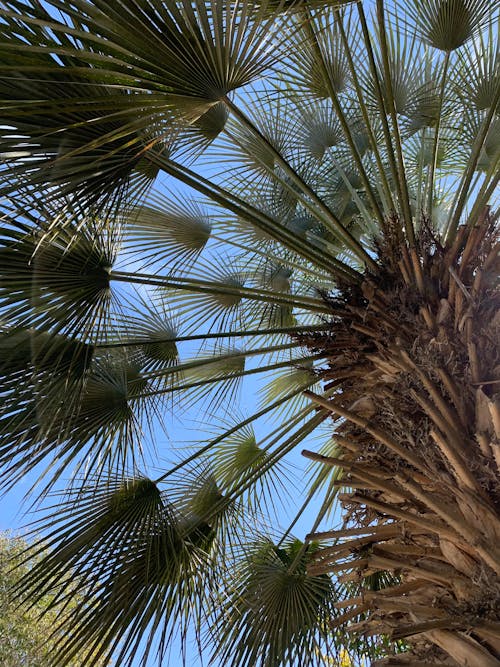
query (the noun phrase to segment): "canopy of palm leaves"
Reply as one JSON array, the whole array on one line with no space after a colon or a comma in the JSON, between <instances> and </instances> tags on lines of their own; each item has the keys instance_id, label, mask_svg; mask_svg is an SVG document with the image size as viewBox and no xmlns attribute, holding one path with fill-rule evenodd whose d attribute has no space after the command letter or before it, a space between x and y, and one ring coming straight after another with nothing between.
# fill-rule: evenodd
<instances>
[{"instance_id":1,"label":"canopy of palm leaves","mask_svg":"<svg viewBox=\"0 0 500 667\"><path fill-rule=\"evenodd\" d=\"M13 595L30 603L50 593L55 605L66 605L77 585L86 602L72 607L51 659L57 665L86 652L88 666L114 654L119 664L161 662L174 636L194 631L201 652L236 667L359 663L370 659L373 665L500 665L500 456L497 189L500 172L499 0L294 0L4 0L0 6L1 167L2 223L0 242L0 483L5 491L27 474L36 475L44 509L34 525L51 549L21 581ZM183 413L201 426L197 443L170 447L163 427ZM297 479L289 465L306 440L312 467ZM302 514L318 516L303 543L290 534ZM342 511L341 527L330 531L336 498Z\"/></svg>"}]
</instances>

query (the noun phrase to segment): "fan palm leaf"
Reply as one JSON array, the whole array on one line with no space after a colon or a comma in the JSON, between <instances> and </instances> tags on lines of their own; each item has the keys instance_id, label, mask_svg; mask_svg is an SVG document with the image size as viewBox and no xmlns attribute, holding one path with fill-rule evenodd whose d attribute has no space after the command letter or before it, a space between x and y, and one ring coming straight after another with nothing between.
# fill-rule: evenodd
<instances>
[{"instance_id":1,"label":"fan palm leaf","mask_svg":"<svg viewBox=\"0 0 500 667\"><path fill-rule=\"evenodd\" d=\"M322 627L331 612L332 584L329 578L309 576L305 571L305 565L313 547L309 546L297 565L291 567L302 546L297 540L281 546L273 543L270 539L262 538L259 542L249 548L240 567L233 594L216 615L213 629L220 647L215 655L224 661L235 660L242 665L262 664L268 666L293 663L298 656L309 654L309 664L322 664L323 656L314 649L322 644Z\"/></svg>"},{"instance_id":2,"label":"fan palm leaf","mask_svg":"<svg viewBox=\"0 0 500 667\"><path fill-rule=\"evenodd\" d=\"M160 654L164 649L170 635L176 628L173 622L186 622L196 611L186 605L186 600L195 596L203 598L207 593L201 567L208 558L207 552L199 547L201 531L195 524L186 534L185 521L164 496L153 481L136 474L130 477L99 480L99 490L91 484L85 492L78 490L79 506L76 514L71 494L58 513L57 525L52 521L48 545L54 548L53 554L42 559L22 582L15 594L21 597L28 595L31 601L53 590L56 577L58 581L56 603L70 594L76 580L89 603L72 610L71 615L79 626L60 643L53 659L57 661L91 645L97 653L88 652L89 666L101 655L108 656L117 646L113 638L118 634L123 638L118 650L121 660L134 651L139 641L144 641L144 633L149 632L146 654L150 651L154 632L161 627ZM163 599L161 608L156 603L159 593ZM96 622L95 609L104 623Z\"/></svg>"},{"instance_id":3,"label":"fan palm leaf","mask_svg":"<svg viewBox=\"0 0 500 667\"><path fill-rule=\"evenodd\" d=\"M488 109L492 105L498 85L498 78L500 74L500 60L498 42L498 26L491 24L486 35L481 32L477 40L467 44L465 48L460 51L457 66L458 70L456 82L457 86L457 93L469 104L480 110Z\"/></svg>"},{"instance_id":4,"label":"fan palm leaf","mask_svg":"<svg viewBox=\"0 0 500 667\"><path fill-rule=\"evenodd\" d=\"M247 482L256 472L258 476L258 483L250 485L247 491L247 495L243 496L245 503L249 503L250 507L261 508L265 507L266 502L273 503L282 495L276 492L276 487L286 486L284 465L279 462L271 466L268 465L271 454L265 443L258 443L252 425L247 424L234 432L230 432L214 449L214 474L226 488L238 490L240 484ZM267 473L260 475L258 474L261 468L265 468Z\"/></svg>"},{"instance_id":5,"label":"fan palm leaf","mask_svg":"<svg viewBox=\"0 0 500 667\"><path fill-rule=\"evenodd\" d=\"M3 19L0 47L4 60L2 81L6 87L5 132L3 153L17 163L13 166L15 176L23 176L34 185L49 182L65 192L69 180L73 189L80 182L80 197L92 204L123 197L131 184L139 191L154 179L158 169L147 157L151 149L167 150L176 132L171 116L180 113L203 125L202 119L221 98L262 74L277 57L265 47L273 33L273 16L265 17L265 7L249 12L244 6L216 3L181 4L152 9L136 3L110 3L78 2L70 7L56 1L49 3L52 13L37 0L29 3L7 2L0 14ZM59 10L69 23L53 19L53 10ZM119 30L113 20L127 18ZM60 111L60 98L65 99L65 112ZM27 105L31 111L28 118L25 113ZM47 45L41 51L38 43Z\"/></svg>"},{"instance_id":6,"label":"fan palm leaf","mask_svg":"<svg viewBox=\"0 0 500 667\"><path fill-rule=\"evenodd\" d=\"M437 0L432 0L424 5L415 1L410 3L407 9L409 19L414 22L415 31L425 42L437 49L447 52L457 49L476 35L487 25L491 17L489 4L483 0L448 0L444 2Z\"/></svg>"},{"instance_id":7,"label":"fan palm leaf","mask_svg":"<svg viewBox=\"0 0 500 667\"><path fill-rule=\"evenodd\" d=\"M144 262L145 257L149 255L152 263L158 262L167 272L174 269L178 266L185 269L190 259L196 259L207 243L210 237L211 227L209 214L199 207L195 201L190 205L175 205L173 201L169 201L164 198L160 198L156 207L150 206L143 206L131 212L129 222L130 228L127 234L127 245L129 244L132 262L135 253L140 254L142 266L147 266Z\"/></svg>"},{"instance_id":8,"label":"fan palm leaf","mask_svg":"<svg viewBox=\"0 0 500 667\"><path fill-rule=\"evenodd\" d=\"M13 384L3 398L3 428L0 449L0 456L6 475L5 482L11 485L23 474L33 469L42 462L46 462L49 471L54 468L49 479L50 487L71 463L88 469L123 468L131 458L134 463L138 455L137 444L141 439L140 414L143 406L136 397L145 390L147 381L142 379L136 366L123 359L95 358L85 374L75 372L80 349L70 343L69 349L72 354L69 372L53 376L46 371L44 375L38 373L23 383ZM68 388L73 393L64 401ZM151 402L152 413L156 410Z\"/></svg>"},{"instance_id":9,"label":"fan palm leaf","mask_svg":"<svg viewBox=\"0 0 500 667\"><path fill-rule=\"evenodd\" d=\"M85 650L91 662L112 656L121 664L164 660L178 628L183 647L189 630L215 663L258 666L341 664L341 656L382 664L496 664L498 652L498 467L497 247L499 147L498 0L315 2L223 0L6 0L0 8L0 49L2 229L0 235L0 485L5 489L35 470L46 491L69 487L35 526L51 549L21 581L17 594L26 603L53 594L53 606L70 605L72 590L79 585L87 603L70 611L75 622L66 636L57 631L55 665ZM167 428L171 417L203 430L194 443ZM306 476L292 473L303 445L315 464ZM317 514L305 543L292 537L313 510ZM336 532L326 530L339 509L343 522Z\"/></svg>"}]
</instances>

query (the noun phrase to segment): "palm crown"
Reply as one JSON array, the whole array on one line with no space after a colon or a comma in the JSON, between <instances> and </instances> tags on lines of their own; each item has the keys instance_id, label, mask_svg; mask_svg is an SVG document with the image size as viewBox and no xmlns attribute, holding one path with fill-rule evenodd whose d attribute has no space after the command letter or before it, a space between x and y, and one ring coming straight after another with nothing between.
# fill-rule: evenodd
<instances>
[{"instance_id":1,"label":"palm crown","mask_svg":"<svg viewBox=\"0 0 500 667\"><path fill-rule=\"evenodd\" d=\"M55 589L55 603L65 604L77 581L88 603L71 610L72 622L53 659L62 663L87 649L89 664L114 652L121 664L157 652L160 661L173 634L192 626L215 658L232 665L328 664L346 650L354 661L370 654L376 664L498 664L499 622L493 591L500 591L498 448L498 354L493 343L498 335L494 198L500 172L498 2L489 0L441 0L394 2L131 0L4 0L0 9L3 220L0 257L2 411L0 437L3 489L8 489L30 471L40 471L43 497L67 483L67 489L36 524L51 549L23 579L16 594L34 600ZM306 476L305 495L291 526L274 527L296 491L287 474L287 457L315 433L323 444ZM201 441L179 453L165 450L160 430L166 413L195 410L207 429ZM263 387L254 411L240 414L234 404L254 375ZM292 538L293 525L309 506L319 515L306 542ZM322 532L340 486L345 518L339 532ZM255 434L266 416L270 432L260 441ZM483 584L471 579L481 569Z\"/></svg>"}]
</instances>

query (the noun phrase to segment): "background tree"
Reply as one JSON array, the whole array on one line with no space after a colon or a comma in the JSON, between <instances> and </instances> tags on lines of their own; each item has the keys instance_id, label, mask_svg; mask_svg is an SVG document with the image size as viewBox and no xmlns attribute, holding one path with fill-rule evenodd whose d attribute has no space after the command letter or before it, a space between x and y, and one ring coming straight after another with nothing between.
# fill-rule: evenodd
<instances>
[{"instance_id":1,"label":"background tree","mask_svg":"<svg viewBox=\"0 0 500 667\"><path fill-rule=\"evenodd\" d=\"M28 609L19 606L9 597L20 579L34 563L24 558L29 545L23 538L7 533L0 534L0 662L3 667L18 667L23 664L32 667L47 667L51 665L50 651L64 630L64 610L50 608L53 600L50 595L38 599L34 605ZM78 667L84 664L85 656L77 655L67 664ZM71 606L78 605L82 598L81 592L75 591ZM97 665L110 665L110 661L101 658L96 661Z\"/></svg>"},{"instance_id":2,"label":"background tree","mask_svg":"<svg viewBox=\"0 0 500 667\"><path fill-rule=\"evenodd\" d=\"M117 651L119 664L164 654L173 634L194 626L200 646L233 665L321 664L371 655L373 665L500 665L500 533L497 183L500 176L498 0L456 0L345 2L74 0L7 0L0 7L3 226L0 253L1 369L0 459L5 490L30 471L41 470L42 496L68 485L35 525L51 548L22 579L15 594L33 601L50 593L63 606L78 580L89 603L72 608L52 659L64 663L87 650L86 665ZM164 415L171 409L207 426L192 447L168 449L160 430ZM304 452L314 463L305 476L304 495L286 527L282 518L299 493L286 463L309 436L321 439L320 452ZM260 380L261 402L239 417L237 399L251 377ZM291 536L298 519L310 505L317 508L317 520L303 543ZM342 526L328 532L336 497L343 508ZM261 438L263 417L271 425Z\"/></svg>"}]
</instances>

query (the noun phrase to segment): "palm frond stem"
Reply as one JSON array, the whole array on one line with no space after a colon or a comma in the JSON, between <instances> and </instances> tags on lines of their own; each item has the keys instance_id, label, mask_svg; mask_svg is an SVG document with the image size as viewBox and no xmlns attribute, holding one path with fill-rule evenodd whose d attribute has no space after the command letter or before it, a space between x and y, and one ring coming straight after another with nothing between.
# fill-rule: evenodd
<instances>
[{"instance_id":1,"label":"palm frond stem","mask_svg":"<svg viewBox=\"0 0 500 667\"><path fill-rule=\"evenodd\" d=\"M396 210L396 208L390 188L386 173L386 169L383 163L376 138L375 137L362 92L357 69L355 65L343 22L339 14L339 10L335 10L336 21L342 41L349 66L359 105L370 140L370 145L376 160L379 175L386 200L389 205L389 209ZM398 176L394 161L390 143L390 134L387 126L387 122L385 122L384 132L386 143L389 149L387 152L390 159L394 181L398 182ZM376 70L373 66L371 74L377 77L377 87L380 116L384 124L385 110L380 92L380 86ZM370 38L368 31L364 36L367 47L371 49L371 45L368 41ZM361 15L363 11L361 3L357 3L358 11Z\"/></svg>"},{"instance_id":2,"label":"palm frond stem","mask_svg":"<svg viewBox=\"0 0 500 667\"><path fill-rule=\"evenodd\" d=\"M110 280L115 281L174 289L188 291L212 294L235 295L258 301L287 305L294 305L300 308L327 314L328 308L321 300L310 297L302 297L291 294L279 294L257 288L235 287L199 280L178 277L176 278L162 277L152 274L147 274L111 271Z\"/></svg>"},{"instance_id":3,"label":"palm frond stem","mask_svg":"<svg viewBox=\"0 0 500 667\"><path fill-rule=\"evenodd\" d=\"M429 216L432 216L434 197L434 184L440 138L441 122L442 111L445 95L445 87L447 82L447 78L450 60L450 51L446 51L442 65L441 79L440 86L437 110L436 123L434 131L433 143L432 150L429 173L427 211Z\"/></svg>"},{"instance_id":4,"label":"palm frond stem","mask_svg":"<svg viewBox=\"0 0 500 667\"><path fill-rule=\"evenodd\" d=\"M239 490L239 496L255 483L265 472L269 470L281 459L296 448L299 443L308 435L316 429L325 419L324 415L317 413L312 406L308 406L294 419L293 425L305 419L308 414L312 412L316 412L300 429L285 440L271 453L260 468L252 473L246 480L244 484ZM268 450L273 443L272 442L267 445Z\"/></svg>"},{"instance_id":5,"label":"palm frond stem","mask_svg":"<svg viewBox=\"0 0 500 667\"><path fill-rule=\"evenodd\" d=\"M180 374L185 371L202 368L206 368L210 369L210 366L217 366L220 362L262 355L269 353L296 349L299 345L295 342L289 342L272 346L257 347L247 350L238 350L220 354L213 354L213 356L203 357L198 358L163 369L142 373L140 379L141 383L146 380ZM291 364L296 363L302 359L302 356L295 360L287 360ZM261 370L265 370L264 366Z\"/></svg>"},{"instance_id":6,"label":"palm frond stem","mask_svg":"<svg viewBox=\"0 0 500 667\"><path fill-rule=\"evenodd\" d=\"M157 484L161 483L183 468L187 466L197 459L203 456L213 448L235 433L264 416L270 413L280 407L290 399L303 393L303 388L300 388L287 395L278 399L252 414L251 416L239 422L229 429L200 448L194 453L171 468L161 476L154 481Z\"/></svg>"},{"instance_id":7,"label":"palm frond stem","mask_svg":"<svg viewBox=\"0 0 500 667\"><path fill-rule=\"evenodd\" d=\"M491 167L488 173L490 177L486 177L480 187L472 208L468 214L466 222L466 227L471 227L474 225L473 220L477 221L483 212L487 211L491 216L492 225L498 217L499 211L493 212L489 204L497 188L500 181L500 153L498 159L492 163Z\"/></svg>"},{"instance_id":8,"label":"palm frond stem","mask_svg":"<svg viewBox=\"0 0 500 667\"><path fill-rule=\"evenodd\" d=\"M328 324L316 324L314 325L298 325L290 327L285 327L267 328L243 331L239 330L215 333L207 333L195 335L188 335L182 336L146 338L141 339L137 338L115 342L96 343L92 346L96 349L129 348L146 345L152 342L159 343L183 342L201 340L214 340L227 338L252 337L257 337L275 334L301 334L310 331L326 331L330 328Z\"/></svg>"},{"instance_id":9,"label":"palm frond stem","mask_svg":"<svg viewBox=\"0 0 500 667\"><path fill-rule=\"evenodd\" d=\"M406 219L405 207L404 184L404 173L400 168L400 163L395 161L395 152L391 132L387 118L387 110L382 91L379 73L377 67L374 54L371 37L362 3L358 2L357 7L367 53L371 76L374 82L377 101L380 112L380 118L385 142L387 149L387 155L392 176L398 192L398 199L403 208L403 214Z\"/></svg>"},{"instance_id":10,"label":"palm frond stem","mask_svg":"<svg viewBox=\"0 0 500 667\"><path fill-rule=\"evenodd\" d=\"M223 380L228 383L232 380L265 372L269 370L275 370L292 366L301 362L314 361L323 358L320 353L315 355L302 356L296 359L269 364L264 367L259 367L225 374L223 377L219 377L184 383L142 393L138 394L137 398L144 398L163 395L183 390L206 386L219 383ZM246 354L234 355L232 359L244 358L251 355L251 352ZM261 355L261 350L256 353Z\"/></svg>"},{"instance_id":11,"label":"palm frond stem","mask_svg":"<svg viewBox=\"0 0 500 667\"><path fill-rule=\"evenodd\" d=\"M300 519L303 514L309 506L312 501L317 493L317 489L313 488L308 491L306 498L303 503L296 513L294 517L291 522L283 533L278 544L279 547L285 541L291 533L294 527Z\"/></svg>"},{"instance_id":12,"label":"palm frond stem","mask_svg":"<svg viewBox=\"0 0 500 667\"><path fill-rule=\"evenodd\" d=\"M297 262L289 257L286 258L280 257L268 250L262 250L256 247L252 248L252 254L267 261L276 262L274 263L298 270L302 274L308 275L320 280L325 280L325 272L321 272L317 270L311 265ZM214 241L218 241L232 247L248 252L248 246L229 238L220 236L218 234L212 233L210 238Z\"/></svg>"},{"instance_id":13,"label":"palm frond stem","mask_svg":"<svg viewBox=\"0 0 500 667\"><path fill-rule=\"evenodd\" d=\"M500 80L499 80L491 105L482 123L481 128L476 137L465 169L462 175L459 186L457 188L457 194L450 210L450 214L445 233L445 239L448 246L451 246L455 238L463 211L467 203L468 198L470 194L470 186L475 175L477 164L492 122L497 112L498 106L500 103ZM474 221L470 220L469 224L473 225Z\"/></svg>"},{"instance_id":14,"label":"palm frond stem","mask_svg":"<svg viewBox=\"0 0 500 667\"><path fill-rule=\"evenodd\" d=\"M377 265L363 247L349 232L342 224L325 203L297 173L269 141L242 111L227 97L224 102L235 116L261 141L272 154L277 163L294 184L304 192L313 202L314 206L305 199L300 201L321 221L339 237L352 252L372 270L377 270ZM371 193L371 186L366 178L366 186ZM376 204L374 196L372 201ZM382 217L379 211L378 216Z\"/></svg>"},{"instance_id":15,"label":"palm frond stem","mask_svg":"<svg viewBox=\"0 0 500 667\"><path fill-rule=\"evenodd\" d=\"M203 515L201 519L208 522L216 516L228 501L234 502L241 498L245 492L257 482L282 459L288 454L293 451L299 442L316 428L324 420L323 416L315 414L296 432L278 445L268 456L263 462L252 470L225 496L217 502L208 510ZM296 425L305 419L309 413L316 411L309 406L297 414L291 423L287 425L287 431L289 431ZM261 451L268 452L277 443L283 438L281 433L275 440L271 440ZM232 480L225 482L230 485Z\"/></svg>"},{"instance_id":16,"label":"palm frond stem","mask_svg":"<svg viewBox=\"0 0 500 667\"><path fill-rule=\"evenodd\" d=\"M349 265L319 251L314 247L301 241L301 239L271 218L228 191L182 165L161 155L156 154L150 159L166 173L171 175L222 206L264 232L301 256L323 268L330 273L352 282L361 282L361 274ZM372 265L374 260L370 259Z\"/></svg>"},{"instance_id":17,"label":"palm frond stem","mask_svg":"<svg viewBox=\"0 0 500 667\"><path fill-rule=\"evenodd\" d=\"M401 190L400 194L403 211L404 226L410 247L414 247L416 242L415 233L410 206L408 187L407 183L401 138L394 100L394 93L392 85L392 78L390 69L389 52L386 30L384 0L377 0L377 19L380 38L381 51L384 73L384 77L389 99L389 113L392 123L392 131L394 138L396 156L397 160L399 177L398 182Z\"/></svg>"},{"instance_id":18,"label":"palm frond stem","mask_svg":"<svg viewBox=\"0 0 500 667\"><path fill-rule=\"evenodd\" d=\"M313 47L318 57L318 61L323 72L324 79L327 84L331 101L337 117L342 127L343 132L350 149L350 153L355 163L361 179L366 190L374 214L382 228L384 224L384 214L381 210L373 191L372 185L369 179L359 153L357 145L353 138L352 133L336 91L330 80L330 76L325 66L316 34L313 27L315 21L306 6L305 10L307 13L308 18L305 23L306 29L309 34ZM372 258L368 255L361 245L362 253L360 256L369 268L376 271L375 263Z\"/></svg>"}]
</instances>

